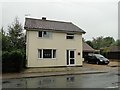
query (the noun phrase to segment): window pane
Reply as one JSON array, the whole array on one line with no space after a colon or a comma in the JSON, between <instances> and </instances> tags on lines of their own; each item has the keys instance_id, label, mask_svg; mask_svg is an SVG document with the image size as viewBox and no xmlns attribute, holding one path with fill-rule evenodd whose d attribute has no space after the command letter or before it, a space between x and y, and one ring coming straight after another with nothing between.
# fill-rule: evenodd
<instances>
[{"instance_id":1,"label":"window pane","mask_svg":"<svg viewBox=\"0 0 120 90\"><path fill-rule=\"evenodd\" d=\"M70 51L70 58L74 58L74 51Z\"/></svg>"},{"instance_id":2,"label":"window pane","mask_svg":"<svg viewBox=\"0 0 120 90\"><path fill-rule=\"evenodd\" d=\"M48 33L45 31L44 30L43 35L46 35Z\"/></svg>"},{"instance_id":3,"label":"window pane","mask_svg":"<svg viewBox=\"0 0 120 90\"><path fill-rule=\"evenodd\" d=\"M74 39L74 36L68 36L65 38L70 39Z\"/></svg>"},{"instance_id":4,"label":"window pane","mask_svg":"<svg viewBox=\"0 0 120 90\"><path fill-rule=\"evenodd\" d=\"M49 37L49 32L44 31L43 33L43 37Z\"/></svg>"},{"instance_id":5,"label":"window pane","mask_svg":"<svg viewBox=\"0 0 120 90\"><path fill-rule=\"evenodd\" d=\"M53 50L53 58L56 58L56 50Z\"/></svg>"},{"instance_id":6,"label":"window pane","mask_svg":"<svg viewBox=\"0 0 120 90\"><path fill-rule=\"evenodd\" d=\"M52 58L52 50L50 49L43 49L43 58Z\"/></svg>"},{"instance_id":7,"label":"window pane","mask_svg":"<svg viewBox=\"0 0 120 90\"><path fill-rule=\"evenodd\" d=\"M39 37L42 37L42 31L39 31L38 34Z\"/></svg>"},{"instance_id":8,"label":"window pane","mask_svg":"<svg viewBox=\"0 0 120 90\"><path fill-rule=\"evenodd\" d=\"M74 59L70 59L70 64L74 64Z\"/></svg>"},{"instance_id":9,"label":"window pane","mask_svg":"<svg viewBox=\"0 0 120 90\"><path fill-rule=\"evenodd\" d=\"M74 34L70 33L67 33L66 38L67 39L74 39Z\"/></svg>"},{"instance_id":10,"label":"window pane","mask_svg":"<svg viewBox=\"0 0 120 90\"><path fill-rule=\"evenodd\" d=\"M42 58L42 50L40 48L38 51L38 58Z\"/></svg>"},{"instance_id":11,"label":"window pane","mask_svg":"<svg viewBox=\"0 0 120 90\"><path fill-rule=\"evenodd\" d=\"M67 65L69 65L69 50L67 50Z\"/></svg>"}]
</instances>

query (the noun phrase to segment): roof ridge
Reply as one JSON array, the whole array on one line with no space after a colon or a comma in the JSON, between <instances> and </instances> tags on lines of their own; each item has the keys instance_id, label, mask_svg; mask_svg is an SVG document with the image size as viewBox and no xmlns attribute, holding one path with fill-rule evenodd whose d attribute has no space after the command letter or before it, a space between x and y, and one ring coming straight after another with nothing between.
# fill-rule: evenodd
<instances>
[{"instance_id":1,"label":"roof ridge","mask_svg":"<svg viewBox=\"0 0 120 90\"><path fill-rule=\"evenodd\" d=\"M25 18L26 19L30 19L37 20L44 21L57 22L64 23L68 23L72 24L72 22L59 21L51 20L45 20L34 18L27 18L29 17Z\"/></svg>"}]
</instances>

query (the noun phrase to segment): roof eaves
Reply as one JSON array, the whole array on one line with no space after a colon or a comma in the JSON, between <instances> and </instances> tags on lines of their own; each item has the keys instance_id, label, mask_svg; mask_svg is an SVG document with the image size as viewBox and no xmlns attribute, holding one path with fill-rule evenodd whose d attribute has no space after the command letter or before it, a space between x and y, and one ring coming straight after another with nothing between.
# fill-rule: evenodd
<instances>
[{"instance_id":1,"label":"roof eaves","mask_svg":"<svg viewBox=\"0 0 120 90\"><path fill-rule=\"evenodd\" d=\"M33 28L23 27L27 30L29 31L33 31L36 30L34 31L45 30L49 30L59 32L66 32L79 33L83 33L80 31L75 31L63 30L50 29L40 28Z\"/></svg>"}]
</instances>

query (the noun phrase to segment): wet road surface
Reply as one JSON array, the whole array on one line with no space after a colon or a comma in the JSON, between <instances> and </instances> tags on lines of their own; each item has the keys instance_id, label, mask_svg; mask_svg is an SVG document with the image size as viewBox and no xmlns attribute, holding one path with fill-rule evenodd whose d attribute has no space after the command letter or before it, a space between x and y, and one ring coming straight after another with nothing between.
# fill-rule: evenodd
<instances>
[{"instance_id":1,"label":"wet road surface","mask_svg":"<svg viewBox=\"0 0 120 90\"><path fill-rule=\"evenodd\" d=\"M30 78L14 79L4 79L2 82L3 88L118 88L120 84L120 81L119 83L118 79L120 76L120 74L118 74L118 67L111 67L108 73L104 73L90 74L74 75L57 76L43 77Z\"/></svg>"}]
</instances>

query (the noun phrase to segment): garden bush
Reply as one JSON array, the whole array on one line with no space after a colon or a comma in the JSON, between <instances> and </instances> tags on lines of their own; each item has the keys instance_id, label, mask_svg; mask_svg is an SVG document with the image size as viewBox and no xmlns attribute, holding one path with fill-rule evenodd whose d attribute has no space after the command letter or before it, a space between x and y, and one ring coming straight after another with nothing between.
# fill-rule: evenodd
<instances>
[{"instance_id":1,"label":"garden bush","mask_svg":"<svg viewBox=\"0 0 120 90\"><path fill-rule=\"evenodd\" d=\"M22 70L25 63L23 62L25 61L24 58L24 54L19 50L15 50L10 52L7 51L3 52L2 55L2 72L20 72Z\"/></svg>"}]
</instances>

